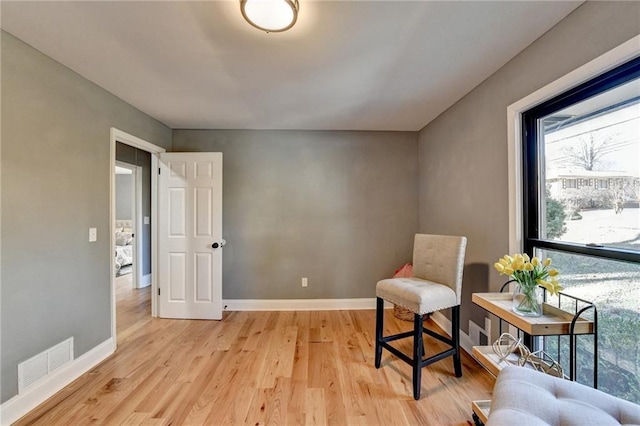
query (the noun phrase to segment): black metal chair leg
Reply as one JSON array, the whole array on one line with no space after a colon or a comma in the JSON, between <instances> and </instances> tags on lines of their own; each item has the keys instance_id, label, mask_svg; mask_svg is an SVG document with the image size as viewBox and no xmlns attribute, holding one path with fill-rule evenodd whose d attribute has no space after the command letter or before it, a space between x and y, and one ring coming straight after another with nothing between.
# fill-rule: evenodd
<instances>
[{"instance_id":1,"label":"black metal chair leg","mask_svg":"<svg viewBox=\"0 0 640 426\"><path fill-rule=\"evenodd\" d=\"M382 352L382 346L381 344L383 336L383 328L384 306L384 300L378 297L376 304L376 326L375 359L375 367L380 368Z\"/></svg>"},{"instance_id":2,"label":"black metal chair leg","mask_svg":"<svg viewBox=\"0 0 640 426\"><path fill-rule=\"evenodd\" d=\"M454 369L456 377L462 377L462 372L460 354L460 306L456 306L452 308L452 336L453 344L455 351L453 358Z\"/></svg>"},{"instance_id":3,"label":"black metal chair leg","mask_svg":"<svg viewBox=\"0 0 640 426\"><path fill-rule=\"evenodd\" d=\"M424 343L424 339L423 341L422 348L422 357L423 359L426 355L426 348ZM424 327L424 315L423 317L423 329Z\"/></svg>"},{"instance_id":4,"label":"black metal chair leg","mask_svg":"<svg viewBox=\"0 0 640 426\"><path fill-rule=\"evenodd\" d=\"M384 325L384 299L377 297L376 302L375 349L375 367L380 368L383 349L386 349L412 366L412 378L413 396L415 400L419 400L421 391L421 372L423 367L449 356L453 357L454 368L456 377L462 377L462 370L460 352L460 306L453 307L451 313L451 339L424 328L424 315L414 314L414 330L383 337ZM425 359L425 350L423 338L423 332L448 344L452 344L451 348ZM413 347L412 358L387 343L400 339L407 338L413 336Z\"/></svg>"},{"instance_id":5,"label":"black metal chair leg","mask_svg":"<svg viewBox=\"0 0 640 426\"><path fill-rule=\"evenodd\" d=\"M414 314L414 321L413 364L413 395L415 400L419 400L420 396L421 384L422 356L423 340L423 318L421 314Z\"/></svg>"}]
</instances>

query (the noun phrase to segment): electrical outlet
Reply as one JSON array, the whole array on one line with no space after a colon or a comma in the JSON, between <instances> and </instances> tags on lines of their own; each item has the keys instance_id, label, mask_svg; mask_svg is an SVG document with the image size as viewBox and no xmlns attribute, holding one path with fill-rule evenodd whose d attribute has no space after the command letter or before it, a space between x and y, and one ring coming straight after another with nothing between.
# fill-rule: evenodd
<instances>
[{"instance_id":1,"label":"electrical outlet","mask_svg":"<svg viewBox=\"0 0 640 426\"><path fill-rule=\"evenodd\" d=\"M303 277L302 280L302 287L307 287L308 285L308 279L305 277Z\"/></svg>"}]
</instances>

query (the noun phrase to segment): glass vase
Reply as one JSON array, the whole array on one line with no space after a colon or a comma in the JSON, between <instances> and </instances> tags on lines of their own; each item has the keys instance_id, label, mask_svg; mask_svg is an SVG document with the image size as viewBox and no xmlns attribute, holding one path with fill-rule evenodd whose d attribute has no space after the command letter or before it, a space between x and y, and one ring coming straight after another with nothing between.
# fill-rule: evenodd
<instances>
[{"instance_id":1,"label":"glass vase","mask_svg":"<svg viewBox=\"0 0 640 426\"><path fill-rule=\"evenodd\" d=\"M542 292L540 287L536 284L527 285L516 282L513 294L513 311L522 316L537 317L542 315Z\"/></svg>"}]
</instances>

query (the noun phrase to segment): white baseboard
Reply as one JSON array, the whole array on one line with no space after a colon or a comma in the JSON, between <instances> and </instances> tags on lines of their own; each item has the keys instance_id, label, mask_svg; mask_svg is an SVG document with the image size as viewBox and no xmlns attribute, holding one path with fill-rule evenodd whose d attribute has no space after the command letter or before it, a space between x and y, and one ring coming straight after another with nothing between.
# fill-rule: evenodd
<instances>
[{"instance_id":1,"label":"white baseboard","mask_svg":"<svg viewBox=\"0 0 640 426\"><path fill-rule=\"evenodd\" d=\"M150 286L152 282L152 274L142 275L142 279L140 283L138 288L144 288Z\"/></svg>"},{"instance_id":2,"label":"white baseboard","mask_svg":"<svg viewBox=\"0 0 640 426\"><path fill-rule=\"evenodd\" d=\"M39 381L33 384L22 393L17 395L5 402L0 407L0 425L4 426L9 425L22 417L69 384L111 355L115 350L115 344L114 339L110 338L79 357L54 371Z\"/></svg>"},{"instance_id":3,"label":"white baseboard","mask_svg":"<svg viewBox=\"0 0 640 426\"><path fill-rule=\"evenodd\" d=\"M226 299L221 302L225 311L304 311L327 310L364 310L376 308L376 298L354 298L350 299ZM385 302L385 309L393 308L392 304Z\"/></svg>"},{"instance_id":4,"label":"white baseboard","mask_svg":"<svg viewBox=\"0 0 640 426\"><path fill-rule=\"evenodd\" d=\"M451 336L451 321L445 316L440 312L434 312L431 317L434 322L447 333ZM460 344L461 348L465 350L468 354L472 354L472 347L475 345L469 335L460 330Z\"/></svg>"}]
</instances>

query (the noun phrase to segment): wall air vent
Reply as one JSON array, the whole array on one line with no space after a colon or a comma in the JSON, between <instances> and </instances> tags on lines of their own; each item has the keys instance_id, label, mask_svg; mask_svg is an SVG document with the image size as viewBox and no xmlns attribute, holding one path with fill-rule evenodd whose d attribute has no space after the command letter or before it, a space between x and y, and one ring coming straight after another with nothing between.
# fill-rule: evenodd
<instances>
[{"instance_id":1,"label":"wall air vent","mask_svg":"<svg viewBox=\"0 0 640 426\"><path fill-rule=\"evenodd\" d=\"M73 337L64 341L23 362L18 365L18 392L21 393L28 388L34 383L43 378L60 367L73 360L74 344Z\"/></svg>"}]
</instances>

